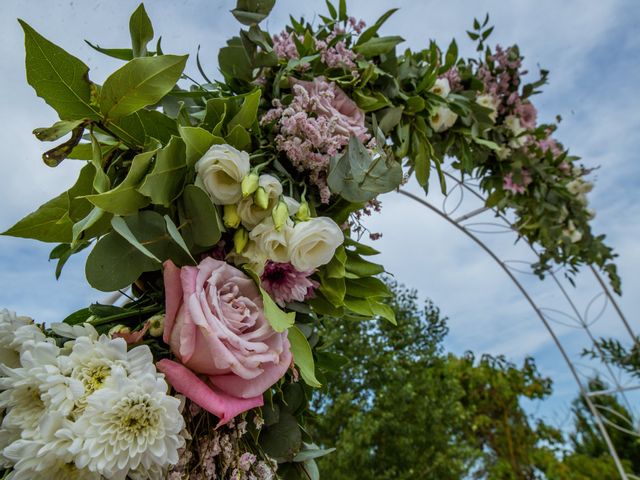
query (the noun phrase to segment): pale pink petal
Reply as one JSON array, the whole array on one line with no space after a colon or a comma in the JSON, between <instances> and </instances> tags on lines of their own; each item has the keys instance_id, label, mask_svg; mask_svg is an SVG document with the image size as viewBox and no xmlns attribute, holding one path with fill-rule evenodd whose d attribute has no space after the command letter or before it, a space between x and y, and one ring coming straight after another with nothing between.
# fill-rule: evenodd
<instances>
[{"instance_id":1,"label":"pale pink petal","mask_svg":"<svg viewBox=\"0 0 640 480\"><path fill-rule=\"evenodd\" d=\"M166 305L165 320L163 337L164 343L169 343L170 332L172 331L175 319L182 300L183 293L180 278L180 270L171 260L167 260L164 264L163 272L165 289Z\"/></svg>"},{"instance_id":2,"label":"pale pink petal","mask_svg":"<svg viewBox=\"0 0 640 480\"><path fill-rule=\"evenodd\" d=\"M166 375L168 381L176 391L184 395L202 408L215 415L220 419L217 427L225 424L241 413L263 405L264 401L261 393L250 398L237 398L214 390L190 370L178 363L164 358L157 363L157 369Z\"/></svg>"}]
</instances>

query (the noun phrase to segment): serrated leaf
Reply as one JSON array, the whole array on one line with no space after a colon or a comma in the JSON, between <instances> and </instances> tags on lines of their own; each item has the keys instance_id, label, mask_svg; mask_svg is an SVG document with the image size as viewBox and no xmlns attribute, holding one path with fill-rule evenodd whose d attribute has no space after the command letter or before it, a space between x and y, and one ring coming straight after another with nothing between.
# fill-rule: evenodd
<instances>
[{"instance_id":1,"label":"serrated leaf","mask_svg":"<svg viewBox=\"0 0 640 480\"><path fill-rule=\"evenodd\" d=\"M108 120L114 120L131 114L149 105L157 103L174 87L185 67L187 56L164 55L152 57L135 58L116 71L107 78L100 92L100 110Z\"/></svg>"},{"instance_id":2,"label":"serrated leaf","mask_svg":"<svg viewBox=\"0 0 640 480\"><path fill-rule=\"evenodd\" d=\"M181 193L184 183L184 176L187 170L185 144L180 137L172 137L169 143L157 153L155 163L152 170L147 176L138 190L140 193L150 198L152 203L160 205L169 206Z\"/></svg>"},{"instance_id":3,"label":"serrated leaf","mask_svg":"<svg viewBox=\"0 0 640 480\"><path fill-rule=\"evenodd\" d=\"M147 55L147 44L153 39L154 33L152 25L144 7L144 3L141 3L131 16L129 23L129 28L132 44L133 57L143 57Z\"/></svg>"},{"instance_id":4,"label":"serrated leaf","mask_svg":"<svg viewBox=\"0 0 640 480\"><path fill-rule=\"evenodd\" d=\"M293 325L288 331L288 337L291 345L291 349L294 359L294 365L298 368L303 379L310 386L318 388L322 386L315 376L315 368L313 356L310 345L304 335L297 326Z\"/></svg>"},{"instance_id":5,"label":"serrated leaf","mask_svg":"<svg viewBox=\"0 0 640 480\"><path fill-rule=\"evenodd\" d=\"M94 119L100 119L99 111L91 105L91 83L88 79L88 67L77 58L71 55L61 48L45 39L24 21L18 20L25 33L26 65L27 82L35 89L36 93L55 109L62 120L74 120L87 118Z\"/></svg>"}]
</instances>

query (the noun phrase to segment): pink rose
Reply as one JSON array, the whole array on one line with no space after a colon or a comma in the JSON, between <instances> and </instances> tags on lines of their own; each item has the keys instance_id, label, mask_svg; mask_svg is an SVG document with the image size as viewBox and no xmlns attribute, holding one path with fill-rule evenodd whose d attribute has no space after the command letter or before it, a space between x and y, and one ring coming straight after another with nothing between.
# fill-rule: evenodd
<instances>
[{"instance_id":1,"label":"pink rose","mask_svg":"<svg viewBox=\"0 0 640 480\"><path fill-rule=\"evenodd\" d=\"M199 405L218 416L224 424L236 415L253 407L262 405L262 394L285 374L292 360L287 334L274 332L264 315L262 298L253 280L231 265L212 258L205 258L197 267L186 266L179 269L170 260L164 264L164 277L166 297L166 314L163 338L184 367L169 360L159 362L158 367L176 389ZM206 383L191 372L207 377Z\"/></svg>"},{"instance_id":2,"label":"pink rose","mask_svg":"<svg viewBox=\"0 0 640 480\"><path fill-rule=\"evenodd\" d=\"M348 136L352 135L357 137L363 142L367 141L369 137L365 124L365 116L354 101L349 98L335 83L326 81L325 77L317 77L312 81L304 81L293 78L289 78L292 85L301 87L308 93L310 104L310 110L317 114L335 122L335 129L336 133Z\"/></svg>"}]
</instances>

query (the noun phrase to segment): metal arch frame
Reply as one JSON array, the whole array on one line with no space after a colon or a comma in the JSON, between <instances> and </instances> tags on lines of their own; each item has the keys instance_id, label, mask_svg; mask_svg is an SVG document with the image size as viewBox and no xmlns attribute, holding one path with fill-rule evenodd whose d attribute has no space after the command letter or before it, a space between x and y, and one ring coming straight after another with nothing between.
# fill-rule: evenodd
<instances>
[{"instance_id":1,"label":"metal arch frame","mask_svg":"<svg viewBox=\"0 0 640 480\"><path fill-rule=\"evenodd\" d=\"M447 177L455 182L455 186L447 192L443 201L443 208L439 209L428 201L403 189L398 189L398 193L424 206L454 226L472 240L494 260L513 282L529 304L548 332L565 361L579 388L580 393L593 416L594 421L606 444L622 480L639 478L625 472L624 468L607 429L607 425L630 434L640 437L640 432L633 432L616 424L604 416L592 399L597 396L615 393L620 394L627 407L632 410L625 392L640 388L640 384L635 386L623 386L618 379L591 331L590 326L601 317L608 304L612 305L615 313L634 343L637 337L618 304L597 270L591 266L589 268L593 274L601 290L588 304L584 318L580 313L575 303L554 272L548 273L569 305L573 315L568 315L562 311L541 308L534 300L532 296L514 274L512 270L518 271L508 265L507 261L501 259L486 243L481 240L475 232L462 223L482 213L491 210L495 216L504 223L500 225L504 232L518 233L513 225L505 216L495 209L491 209L485 206L478 208L456 218L451 216L461 206L465 190L470 193L484 204L486 199L470 184L448 172L443 172ZM609 379L613 382L615 388L599 391L590 391L586 386L575 364L555 332L545 311L550 311L564 315L575 322L587 335L607 371ZM592 305L602 294L606 302L594 321L588 322L586 317ZM460 189L460 199L455 207L448 213L445 207L447 200L455 189ZM533 245L528 244L534 254L538 255Z\"/></svg>"}]
</instances>

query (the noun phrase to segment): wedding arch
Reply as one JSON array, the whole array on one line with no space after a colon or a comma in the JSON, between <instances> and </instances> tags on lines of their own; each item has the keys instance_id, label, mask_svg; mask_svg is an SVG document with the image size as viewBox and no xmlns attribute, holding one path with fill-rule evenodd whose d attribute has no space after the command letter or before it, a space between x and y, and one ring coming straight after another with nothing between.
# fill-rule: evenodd
<instances>
[{"instance_id":1,"label":"wedding arch","mask_svg":"<svg viewBox=\"0 0 640 480\"><path fill-rule=\"evenodd\" d=\"M395 320L374 248L362 242L363 218L379 209L378 195L397 191L421 203L460 229L496 260L529 302L562 353L623 478L627 478L606 429L624 427L603 413L594 398L607 392L591 391L554 330L560 322L581 328L593 342L591 324L611 307L634 340L634 334L609 290L622 292L612 249L591 229L587 195L593 186L586 178L590 171L555 138L556 123L540 124L532 100L546 81L548 71L526 84L519 47L486 46L493 27L476 19L467 35L477 44L477 58L460 59L455 39L443 50L433 41L421 51L401 50L402 36L382 36L379 29L397 9L391 9L370 26L348 15L346 1L327 2L327 12L312 23L292 18L285 30L273 36L260 27L276 0L239 0L232 14L244 27L219 50L218 63L223 80L212 80L196 53L195 62L201 81L186 73L187 56L164 53L143 4L130 16L130 48L90 47L125 62L100 85L90 80L88 66L20 20L25 36L27 82L61 117L54 125L33 130L39 141L62 141L42 156L49 168L71 160L83 163L76 183L3 233L52 243L57 277L71 255L90 248L85 269L88 284L103 292L121 292L128 300L120 306L95 304L73 313L59 323L44 326L5 310L1 312L0 453L7 478L34 478L46 471L51 478L233 478L237 480L320 477L315 459L332 451L315 445L305 427L311 397L331 373L344 367L345 359L328 351L316 327L342 321ZM535 259L526 262L533 275L556 283L569 311L540 305L516 277L519 264L501 259L479 235L488 228L511 233L531 247ZM412 175L428 195L431 177L443 193L461 195L455 207L439 209L402 188ZM595 275L598 291L583 312L561 280L576 282L585 267ZM618 396L638 388L621 382L597 343L592 343ZM464 194L479 205L458 215ZM476 221L491 211L491 221Z\"/></svg>"}]
</instances>

